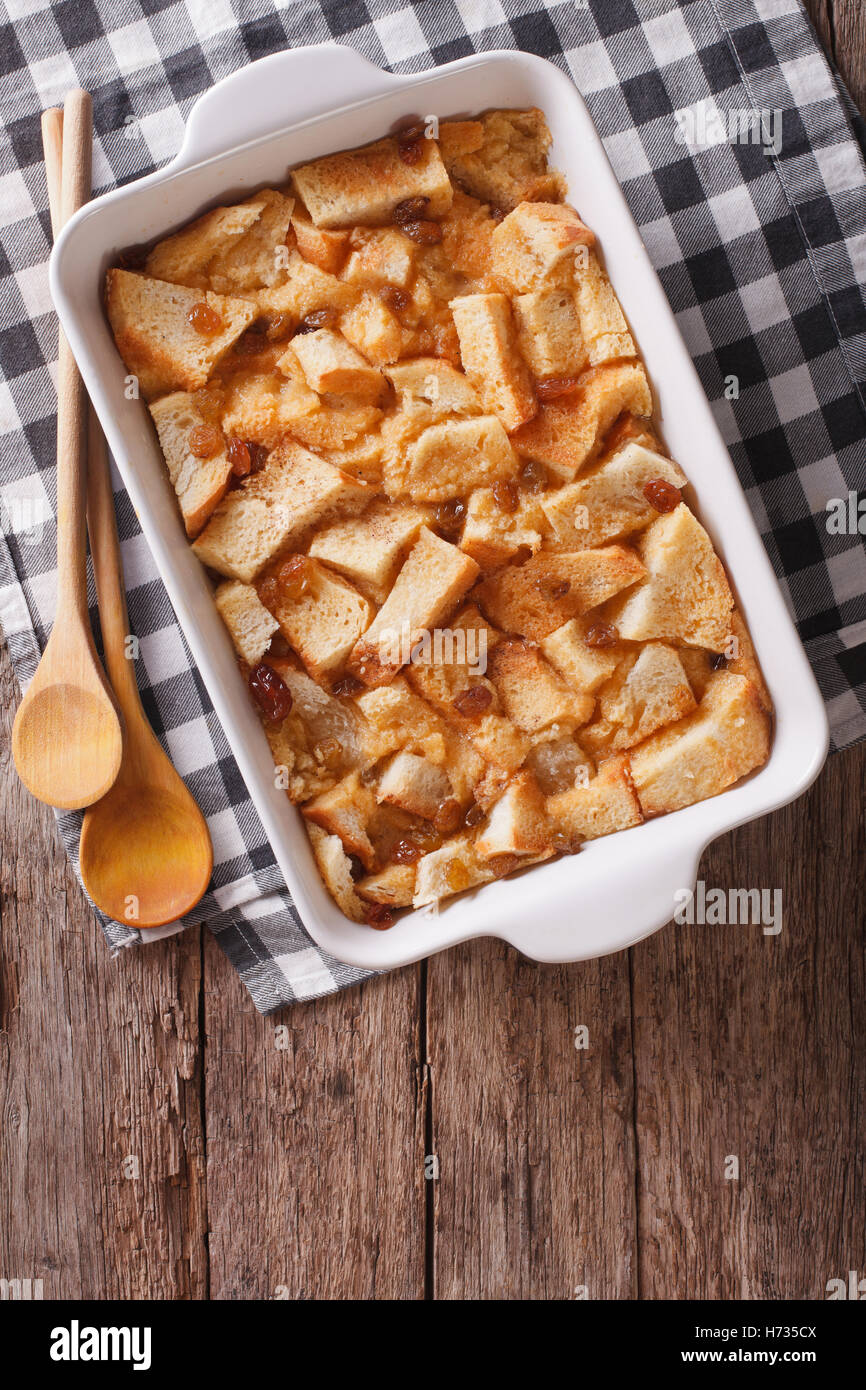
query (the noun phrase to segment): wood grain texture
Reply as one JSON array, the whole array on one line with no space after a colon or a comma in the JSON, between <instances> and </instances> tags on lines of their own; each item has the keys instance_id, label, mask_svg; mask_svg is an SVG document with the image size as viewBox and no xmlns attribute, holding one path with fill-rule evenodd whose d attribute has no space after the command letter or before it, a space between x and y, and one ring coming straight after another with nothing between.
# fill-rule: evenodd
<instances>
[{"instance_id":1,"label":"wood grain texture","mask_svg":"<svg viewBox=\"0 0 866 1390\"><path fill-rule=\"evenodd\" d=\"M8 754L10 714L18 698L5 647L0 655L3 760L1 765L2 929L0 953L0 1277L42 1279L45 1297L202 1298L206 1290L206 1228L199 1022L201 955L198 931L112 960L59 842L52 812L32 800L19 784Z\"/></svg>"},{"instance_id":2,"label":"wood grain texture","mask_svg":"<svg viewBox=\"0 0 866 1390\"><path fill-rule=\"evenodd\" d=\"M765 937L760 926L672 926L632 950L637 1109L640 1294L650 1298L822 1298L827 1280L864 1265L866 1054L866 919L866 841L862 795L866 747L832 758L818 784L802 800L754 826L745 827L712 846L700 870L707 887L781 888L783 896L782 932ZM725 1180L726 1156L739 1158L739 1181Z\"/></svg>"},{"instance_id":3,"label":"wood grain texture","mask_svg":"<svg viewBox=\"0 0 866 1390\"><path fill-rule=\"evenodd\" d=\"M208 1209L210 1226L211 1297L218 1299L420 1299L424 1293L424 1086L419 1050L419 967L410 967L330 997L298 1004L269 1019L261 1018L217 945L208 940L206 951L206 1057Z\"/></svg>"},{"instance_id":4,"label":"wood grain texture","mask_svg":"<svg viewBox=\"0 0 866 1390\"><path fill-rule=\"evenodd\" d=\"M862 113L866 107L866 9L861 0L805 0L805 6L811 18L823 47L838 69L855 103Z\"/></svg>"},{"instance_id":5,"label":"wood grain texture","mask_svg":"<svg viewBox=\"0 0 866 1390\"><path fill-rule=\"evenodd\" d=\"M628 962L624 954L580 965L538 966L499 941L477 941L431 959L427 967L427 1042L431 1081L433 1152L438 1160L439 1176L433 1183L433 1296L439 1299L550 1299L597 1298L628 1298L636 1296L634 1105ZM582 1025L588 1030L588 1048L577 1050L575 1030Z\"/></svg>"}]
</instances>

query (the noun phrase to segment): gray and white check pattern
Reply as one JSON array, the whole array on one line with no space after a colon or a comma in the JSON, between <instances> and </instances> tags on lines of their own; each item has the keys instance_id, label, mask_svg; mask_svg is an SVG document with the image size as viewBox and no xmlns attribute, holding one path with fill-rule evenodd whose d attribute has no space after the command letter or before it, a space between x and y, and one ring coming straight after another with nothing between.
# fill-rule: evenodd
<instances>
[{"instance_id":1,"label":"gray and white check pattern","mask_svg":"<svg viewBox=\"0 0 866 1390\"><path fill-rule=\"evenodd\" d=\"M0 507L0 619L19 679L29 680L50 629L55 585L54 554L56 325L47 288L49 224L38 116L76 84L92 91L95 117L94 186L99 192L144 175L176 153L190 108L199 93L240 66L282 48L338 39L385 67L412 72L484 49L516 47L549 58L571 75L584 95L696 363L828 704L835 748L866 736L866 547L861 534L827 532L825 503L866 488L866 139L862 123L796 0L427 0L411 5L394 0L186 0L10 0L0 28L0 89L5 127L0 142L0 374ZM366 976L322 953L304 933L124 492L114 477L132 630L141 638L137 674L148 716L208 818L215 848L213 887L192 920L206 920L263 1013L338 989ZM754 143L684 141L683 112L701 112L710 123L750 108L782 112L782 148L772 157ZM65 813L58 821L76 870L79 815ZM137 931L103 920L106 937L115 948L140 941ZM739 378L739 398L724 395L728 376Z\"/></svg>"}]
</instances>

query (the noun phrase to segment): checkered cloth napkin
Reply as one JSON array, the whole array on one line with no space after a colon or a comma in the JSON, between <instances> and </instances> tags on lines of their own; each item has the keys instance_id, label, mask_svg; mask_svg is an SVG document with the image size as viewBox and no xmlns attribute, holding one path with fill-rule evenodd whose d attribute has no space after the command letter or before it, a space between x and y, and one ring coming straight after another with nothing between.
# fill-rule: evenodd
<instances>
[{"instance_id":1,"label":"checkered cloth napkin","mask_svg":"<svg viewBox=\"0 0 866 1390\"><path fill-rule=\"evenodd\" d=\"M0 618L17 675L26 684L51 627L55 589L54 496L56 324L47 288L49 226L38 113L79 84L93 93L96 133L93 183L99 192L147 173L176 153L193 99L239 66L286 47L339 39L384 67L413 72L487 48L520 48L551 59L571 76L584 95L692 353L827 701L837 749L866 735L866 554L849 494L866 485L866 304L866 179L863 126L796 0L550 0L367 0L273 3L262 0L58 0L11 0L0 43L3 131L0 182L3 293L0 332L0 428L5 436L0 463ZM206 920L262 1012L342 988L366 975L322 953L304 933L127 499L114 477L132 630L141 638L137 675L150 720L208 818L215 848L214 885L192 920ZM80 816L66 813L58 820L75 869ZM125 926L103 920L106 937L117 948L143 939ZM828 527L827 505L839 498L837 520Z\"/></svg>"}]
</instances>

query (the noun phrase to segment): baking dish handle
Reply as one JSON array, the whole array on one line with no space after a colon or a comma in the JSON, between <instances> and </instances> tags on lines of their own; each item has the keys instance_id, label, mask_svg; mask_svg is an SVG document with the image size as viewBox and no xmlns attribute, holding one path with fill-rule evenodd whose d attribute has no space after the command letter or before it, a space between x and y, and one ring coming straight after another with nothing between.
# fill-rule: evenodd
<instances>
[{"instance_id":1,"label":"baking dish handle","mask_svg":"<svg viewBox=\"0 0 866 1390\"><path fill-rule=\"evenodd\" d=\"M388 80L396 80L351 48L333 43L285 50L247 65L215 84L196 101L188 117L183 143L172 167L178 169L197 164L224 152L229 143L234 148L275 132L281 121L286 127L333 110L335 93L346 106L381 93Z\"/></svg>"},{"instance_id":2,"label":"baking dish handle","mask_svg":"<svg viewBox=\"0 0 866 1390\"><path fill-rule=\"evenodd\" d=\"M701 855L710 837L673 839L661 833L660 821L651 821L615 836L587 844L585 861L575 875L561 915L551 914L543 923L552 949L539 949L537 919L523 911L518 925L496 932L531 957L559 961L587 959L622 950L653 933L673 919L681 907L686 909L695 888ZM621 837L618 855L612 858L611 849ZM593 854L594 844L605 847Z\"/></svg>"}]
</instances>

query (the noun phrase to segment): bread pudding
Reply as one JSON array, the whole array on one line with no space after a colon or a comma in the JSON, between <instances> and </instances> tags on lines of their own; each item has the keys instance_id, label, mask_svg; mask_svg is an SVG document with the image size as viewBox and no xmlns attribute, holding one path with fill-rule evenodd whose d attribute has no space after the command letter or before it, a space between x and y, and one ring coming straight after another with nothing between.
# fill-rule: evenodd
<instances>
[{"instance_id":1,"label":"bread pudding","mask_svg":"<svg viewBox=\"0 0 866 1390\"><path fill-rule=\"evenodd\" d=\"M150 410L190 544L213 580L215 598L273 754L276 783L302 811L322 879L346 917L381 930L404 908L424 907L726 790L768 760L771 700L722 564L689 500L687 473L667 453L654 420L650 382L591 229L565 200L564 180L547 164L550 136L541 111L497 110L473 119L409 126L361 148L326 156L291 170L285 184L215 210L107 272L106 307L118 350Z\"/></svg>"}]
</instances>

